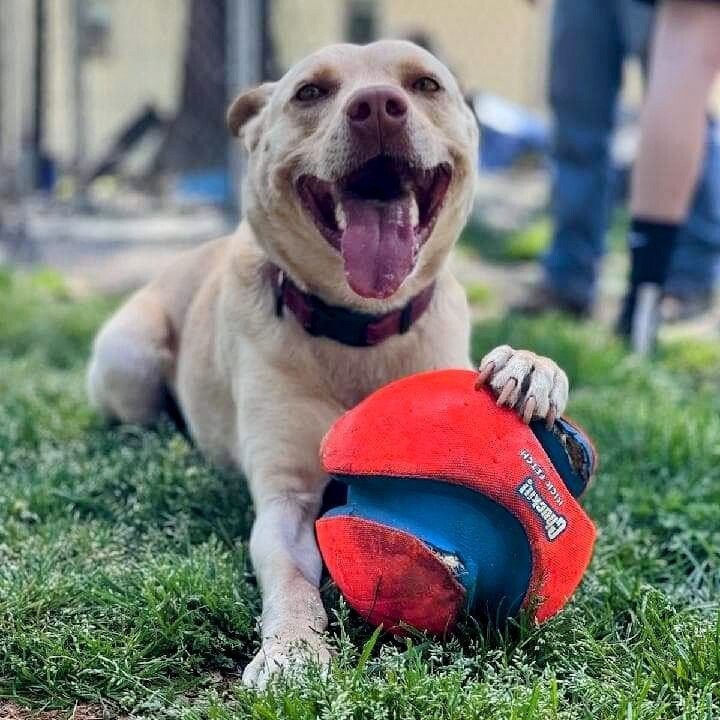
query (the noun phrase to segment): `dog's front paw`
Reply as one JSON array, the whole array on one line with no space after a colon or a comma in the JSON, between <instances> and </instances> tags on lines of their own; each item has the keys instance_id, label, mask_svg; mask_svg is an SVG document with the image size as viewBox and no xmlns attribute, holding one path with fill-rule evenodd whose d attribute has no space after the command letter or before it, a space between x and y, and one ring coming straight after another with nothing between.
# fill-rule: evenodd
<instances>
[{"instance_id":1,"label":"dog's front paw","mask_svg":"<svg viewBox=\"0 0 720 720\"><path fill-rule=\"evenodd\" d=\"M332 655L327 645L320 638L313 638L284 640L280 638L267 639L258 653L245 669L242 678L245 685L260 689L264 688L272 676L276 674L289 674L293 670L309 664L315 664L325 668L329 665Z\"/></svg>"},{"instance_id":2,"label":"dog's front paw","mask_svg":"<svg viewBox=\"0 0 720 720\"><path fill-rule=\"evenodd\" d=\"M507 344L496 348L485 356L480 365L477 387L487 384L497 393L497 404L516 409L526 423L535 418L544 418L549 428L558 415L562 414L566 406L568 394L568 382L566 374L553 360L524 350L515 350Z\"/></svg>"}]
</instances>

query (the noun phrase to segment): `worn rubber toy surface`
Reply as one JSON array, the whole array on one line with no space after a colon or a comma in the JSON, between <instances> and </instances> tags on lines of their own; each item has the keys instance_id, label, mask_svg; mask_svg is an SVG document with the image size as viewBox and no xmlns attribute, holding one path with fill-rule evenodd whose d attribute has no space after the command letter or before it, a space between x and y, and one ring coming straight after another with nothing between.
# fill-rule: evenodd
<instances>
[{"instance_id":1,"label":"worn rubber toy surface","mask_svg":"<svg viewBox=\"0 0 720 720\"><path fill-rule=\"evenodd\" d=\"M489 389L475 390L476 373L462 370L446 370L418 374L386 385L340 418L325 437L321 450L323 466L331 477L348 485L348 503L331 510L316 521L317 539L326 567L349 604L369 622L400 633L405 625L440 635L450 630L465 612L485 621L498 621L527 607L540 622L559 612L579 583L591 558L595 535L594 526L577 501L590 480L596 466L596 454L587 436L566 419L558 419L550 430L539 421L526 426L513 410L497 407Z\"/></svg>"}]
</instances>

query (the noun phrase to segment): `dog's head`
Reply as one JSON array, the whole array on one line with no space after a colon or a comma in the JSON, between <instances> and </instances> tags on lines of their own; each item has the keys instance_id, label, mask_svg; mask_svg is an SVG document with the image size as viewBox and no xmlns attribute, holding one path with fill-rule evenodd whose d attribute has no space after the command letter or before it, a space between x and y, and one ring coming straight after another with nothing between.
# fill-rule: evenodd
<instances>
[{"instance_id":1,"label":"dog's head","mask_svg":"<svg viewBox=\"0 0 720 720\"><path fill-rule=\"evenodd\" d=\"M294 66L278 83L268 83L238 96L227 114L231 132L242 137L250 156L244 198L247 217L269 256L299 282L331 301L377 309L416 293L432 280L465 222L472 200L478 136L476 123L450 71L431 54L409 42L383 41L364 46L336 45L318 51Z\"/></svg>"}]
</instances>

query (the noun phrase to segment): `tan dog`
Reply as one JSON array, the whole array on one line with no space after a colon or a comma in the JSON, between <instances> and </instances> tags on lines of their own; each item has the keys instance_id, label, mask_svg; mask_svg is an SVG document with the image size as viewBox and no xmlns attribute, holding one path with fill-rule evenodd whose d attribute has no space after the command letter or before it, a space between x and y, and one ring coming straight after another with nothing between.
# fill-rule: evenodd
<instances>
[{"instance_id":1,"label":"tan dog","mask_svg":"<svg viewBox=\"0 0 720 720\"><path fill-rule=\"evenodd\" d=\"M447 268L446 259L468 215L472 200L478 137L475 121L449 71L429 53L407 42L385 41L365 46L339 45L320 50L293 67L280 81L243 93L227 114L232 132L241 136L249 153L249 172L244 196L248 215L235 234L184 254L152 283L134 295L104 327L96 340L87 383L92 402L108 415L127 422L149 423L157 418L170 394L177 400L195 443L215 461L236 466L247 476L257 514L249 546L263 595L262 648L243 675L247 683L263 683L271 673L290 664L301 648L325 662L330 658L322 634L328 621L317 589L322 569L313 528L327 480L319 464L318 447L333 420L377 388L406 374L435 368L469 367L469 315L464 293ZM484 357L479 378L499 394L498 402L515 408L526 417L553 417L564 410L567 396L566 375L550 360L502 345Z\"/></svg>"}]
</instances>

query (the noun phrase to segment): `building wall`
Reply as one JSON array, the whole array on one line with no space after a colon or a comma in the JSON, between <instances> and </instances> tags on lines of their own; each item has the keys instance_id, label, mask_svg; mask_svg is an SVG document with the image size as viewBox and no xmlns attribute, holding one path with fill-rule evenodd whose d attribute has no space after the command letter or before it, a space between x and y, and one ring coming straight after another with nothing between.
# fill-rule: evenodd
<instances>
[{"instance_id":1,"label":"building wall","mask_svg":"<svg viewBox=\"0 0 720 720\"><path fill-rule=\"evenodd\" d=\"M50 0L46 42L48 46L48 117L53 119L48 128L48 150L63 163L72 163L78 143L86 157L94 157L105 148L122 126L147 103L153 103L161 111L172 112L179 94L185 33L186 0L103 0L103 9L107 12L110 29L106 52L85 58L82 77L84 117L78 119L74 75L72 0ZM84 128L82 139L77 137L76 128Z\"/></svg>"},{"instance_id":2,"label":"building wall","mask_svg":"<svg viewBox=\"0 0 720 720\"><path fill-rule=\"evenodd\" d=\"M46 5L46 32L41 41L45 45L46 59L46 69L45 150L53 157L69 165L74 159L77 142L86 140L83 132L83 138L78 138L75 131L74 117L78 107L73 84L73 44L74 40L72 8L72 0L49 0Z\"/></svg>"},{"instance_id":3,"label":"building wall","mask_svg":"<svg viewBox=\"0 0 720 720\"><path fill-rule=\"evenodd\" d=\"M9 177L1 184L6 187L24 187L29 180L30 165L23 167L23 150L29 143L32 129L33 39L33 5L25 0L0 0L0 171L17 177Z\"/></svg>"},{"instance_id":4,"label":"building wall","mask_svg":"<svg viewBox=\"0 0 720 720\"><path fill-rule=\"evenodd\" d=\"M442 0L376 0L379 34L386 37L404 37L421 31L433 40L435 52L451 67L466 90L481 90L493 92L535 110L546 111L545 83L552 0ZM275 44L281 68L286 68L311 51L326 44L342 40L346 24L347 0L272 0ZM623 100L631 106L638 106L642 97L642 78L637 62L631 60L626 71ZM711 105L720 114L720 78Z\"/></svg>"},{"instance_id":5,"label":"building wall","mask_svg":"<svg viewBox=\"0 0 720 720\"><path fill-rule=\"evenodd\" d=\"M188 0L83 0L99 6L109 19L110 31L106 51L86 58L83 67L84 103L77 103L73 51L74 43L73 0L47 0L47 30L42 40L47 50L46 149L66 166L71 165L79 147L90 159L101 153L121 127L146 103L154 103L159 110L171 113L179 98ZM375 0L378 35L402 37L421 31L431 39L439 56L455 71L465 89L495 92L528 107L544 110L544 81L551 2L518 0ZM33 3L29 0L0 0L0 165L14 166L29 132L32 97ZM315 48L345 39L350 3L364 0L271 0L274 41L280 67L286 68ZM631 72L625 95L636 105L642 95L638 69ZM720 87L716 95L716 106L720 109ZM80 117L77 107L85 108Z\"/></svg>"},{"instance_id":6,"label":"building wall","mask_svg":"<svg viewBox=\"0 0 720 720\"><path fill-rule=\"evenodd\" d=\"M88 144L95 151L102 145L104 133L115 132L147 103L155 104L160 111L171 112L176 104L182 76L182 59L185 40L186 5L184 0L106 0L112 16L112 33L107 57L90 58L86 63L86 81L87 104L95 116L90 118L90 127L97 127L98 131L89 135Z\"/></svg>"},{"instance_id":7,"label":"building wall","mask_svg":"<svg viewBox=\"0 0 720 720\"><path fill-rule=\"evenodd\" d=\"M546 50L547 5L538 9L523 0L455 0L386 0L380 3L383 34L398 37L421 30L432 39L436 52L455 72L463 86L469 90L483 90L497 93L529 107L540 107L543 103L542 78L544 74Z\"/></svg>"},{"instance_id":8,"label":"building wall","mask_svg":"<svg viewBox=\"0 0 720 720\"><path fill-rule=\"evenodd\" d=\"M548 7L534 8L523 0L380 0L376 0L379 35L385 37L404 37L421 31L432 40L435 52L454 70L464 87L470 90L482 89L495 92L528 106L539 107L543 102L542 80L545 62ZM326 44L343 40L346 24L347 3L337 0L273 0L273 27L280 66L286 68L311 51Z\"/></svg>"},{"instance_id":9,"label":"building wall","mask_svg":"<svg viewBox=\"0 0 720 720\"><path fill-rule=\"evenodd\" d=\"M271 28L274 38L274 47L280 69L285 70L313 50L343 39L344 19L344 2L337 0L272 0Z\"/></svg>"}]
</instances>

